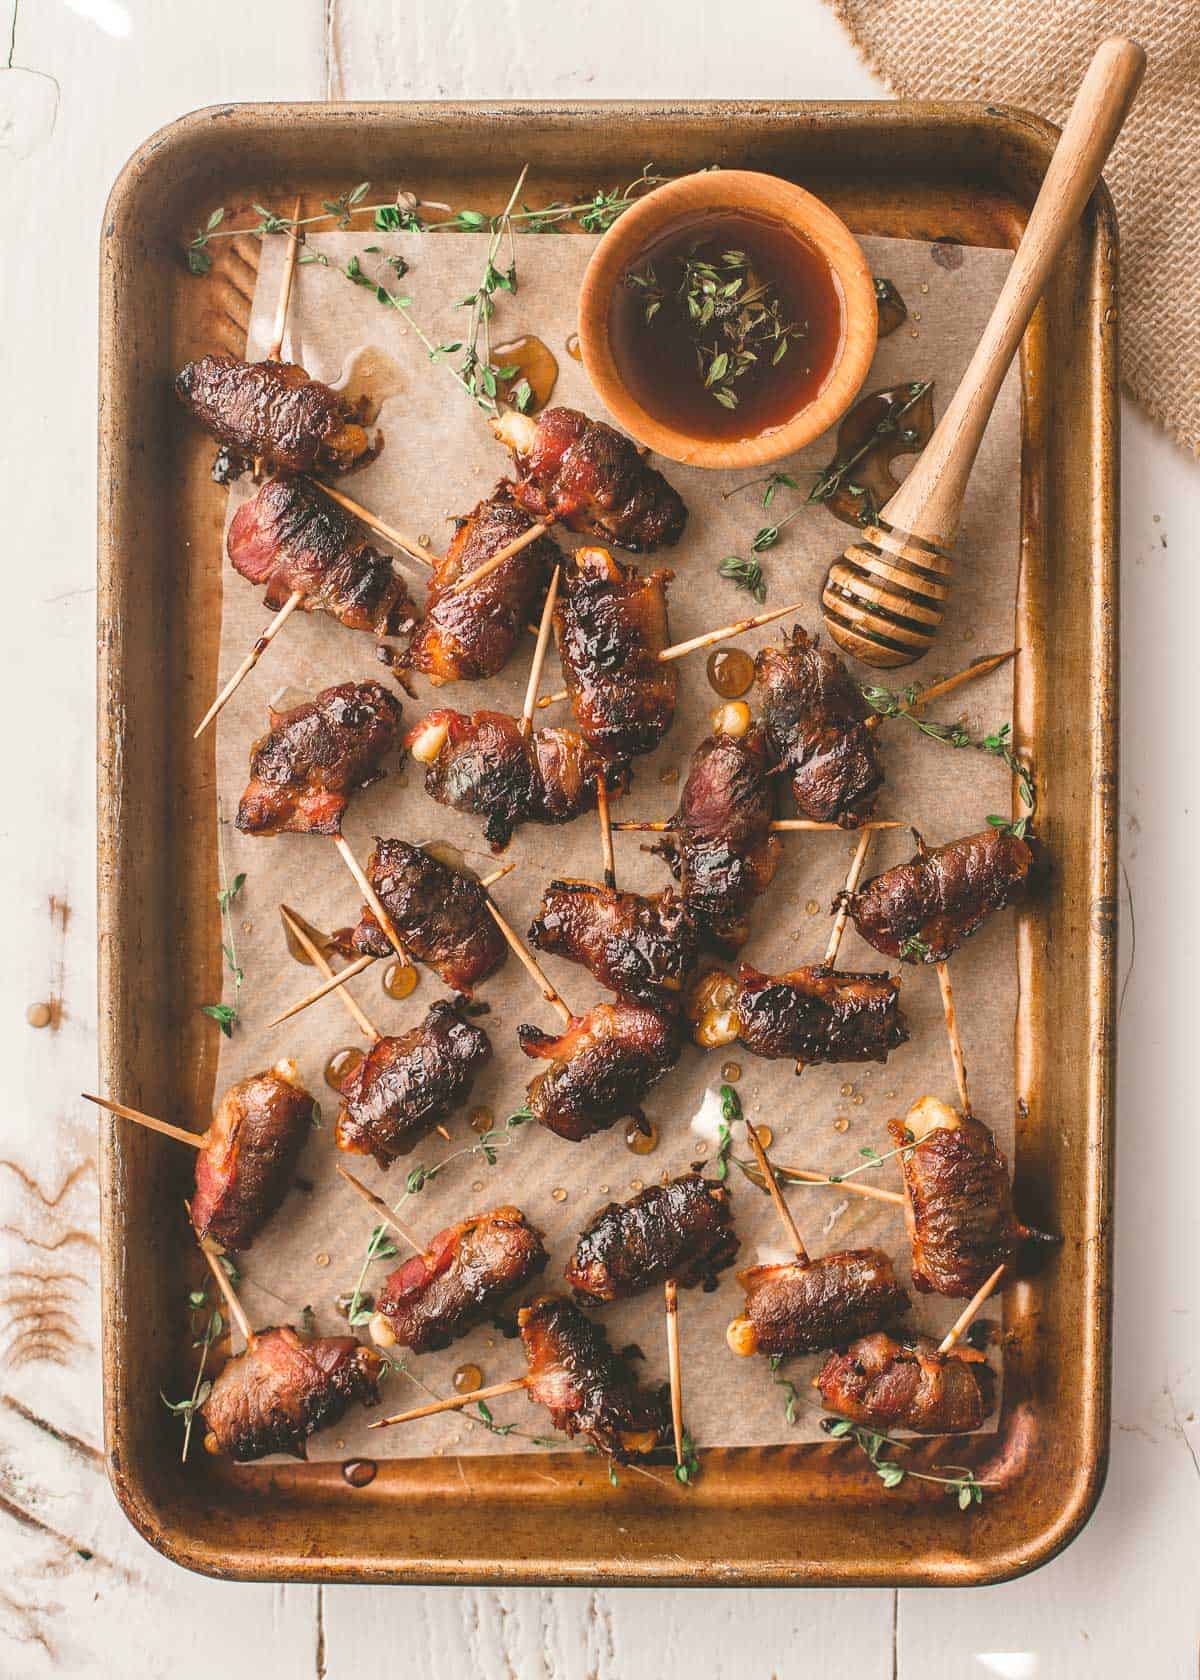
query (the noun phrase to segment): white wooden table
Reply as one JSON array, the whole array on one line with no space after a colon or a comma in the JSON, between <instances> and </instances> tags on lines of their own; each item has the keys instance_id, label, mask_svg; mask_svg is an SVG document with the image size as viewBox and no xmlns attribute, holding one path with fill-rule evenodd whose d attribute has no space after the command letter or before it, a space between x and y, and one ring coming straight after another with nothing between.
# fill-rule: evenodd
<instances>
[{"instance_id":1,"label":"white wooden table","mask_svg":"<svg viewBox=\"0 0 1200 1680\"><path fill-rule=\"evenodd\" d=\"M514 0L405 7L375 0L24 0L7 0L13 43L0 78L0 158L6 237L0 280L8 569L15 583L0 628L9 733L9 815L0 829L0 909L9 952L0 1021L0 1258L0 1674L249 1679L263 1671L349 1680L374 1667L402 1680L454 1673L558 1680L827 1675L855 1680L1144 1674L1170 1680L1196 1674L1200 1535L1200 1336L1193 1293L1200 1270L1200 1227L1194 1213L1195 1110L1188 1056L1196 1025L1189 971L1200 920L1189 896L1171 897L1196 853L1193 608L1200 471L1126 406L1123 450L1125 995L1123 999L1115 1423L1109 1485L1093 1523L1063 1557L1023 1582L979 1592L382 1590L233 1586L193 1578L165 1562L133 1533L110 1496L100 1462L94 1120L77 1098L95 1068L93 686L96 237L106 192L127 154L155 128L194 106L238 99L519 96L872 97L879 92L821 0L744 0L723 7L690 0ZM62 1011L58 1030L34 1030L25 1009L46 1000ZM1148 586L1184 611L1150 613Z\"/></svg>"}]
</instances>

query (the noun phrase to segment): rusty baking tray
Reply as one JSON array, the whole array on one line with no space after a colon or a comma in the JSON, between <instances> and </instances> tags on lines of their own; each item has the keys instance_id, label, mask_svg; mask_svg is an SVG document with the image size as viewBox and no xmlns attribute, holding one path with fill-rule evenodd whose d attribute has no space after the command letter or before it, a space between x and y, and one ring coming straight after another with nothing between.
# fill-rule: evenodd
<instances>
[{"instance_id":1,"label":"rusty baking tray","mask_svg":"<svg viewBox=\"0 0 1200 1680\"><path fill-rule=\"evenodd\" d=\"M1116 812L1116 234L1111 202L1101 188L1064 256L1023 348L1021 662L1013 728L1037 749L1040 827L1055 865L1048 891L1018 922L1021 1003L1017 1034L1018 1200L1039 1225L1071 1234L1055 1265L1004 1295L1005 1381L1000 1432L972 1439L964 1455L997 1489L969 1513L910 1480L888 1492L847 1443L724 1450L685 1501L637 1476L611 1488L603 1464L578 1454L555 1459L558 1486L534 1477L520 1455L476 1460L469 1500L450 1459L385 1463L368 1489L349 1489L336 1464L288 1465L245 1474L178 1460L178 1431L158 1399L176 1377L178 1304L190 1256L180 1240L179 1194L187 1164L139 1130L101 1120L106 1441L111 1484L134 1525L163 1553L188 1567L231 1578L337 1581L731 1584L972 1584L1010 1578L1047 1560L1081 1529L1104 1482L1109 1415ZM193 113L150 139L131 159L113 191L102 231L99 562L99 876L101 1077L109 1094L155 1113L207 1113L216 1058L194 1000L219 993L212 741L194 748L190 730L215 690L223 499L206 477L211 454L170 398L172 371L233 331L220 286L197 284L183 270L179 243L213 206L333 195L357 179L413 183L426 197L498 209L519 161L527 161L546 199L636 175L647 159L671 174L713 163L772 171L815 189L860 233L1014 246L1057 137L1052 126L1017 110L966 104L848 103L574 104L238 105Z\"/></svg>"}]
</instances>

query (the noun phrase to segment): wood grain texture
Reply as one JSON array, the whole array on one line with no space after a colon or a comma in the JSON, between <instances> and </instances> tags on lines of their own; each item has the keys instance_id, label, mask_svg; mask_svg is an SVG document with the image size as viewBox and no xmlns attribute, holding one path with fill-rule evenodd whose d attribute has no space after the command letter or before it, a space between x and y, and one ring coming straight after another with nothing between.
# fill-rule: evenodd
<instances>
[{"instance_id":1,"label":"wood grain texture","mask_svg":"<svg viewBox=\"0 0 1200 1680\"><path fill-rule=\"evenodd\" d=\"M0 265L8 381L24 400L6 405L5 496L18 598L2 627L9 700L37 695L39 727L11 740L23 814L0 833L10 958L1 1022L7 1104L0 1186L0 1256L6 1267L51 1263L91 1280L73 1299L71 1364L38 1358L0 1374L0 1537L7 1566L0 1588L0 1671L15 1675L124 1673L206 1680L218 1658L226 1680L257 1680L266 1651L278 1673L349 1680L383 1659L402 1676L471 1671L483 1680L802 1675L933 1680L977 1676L1194 1677L1198 1650L1194 1561L1200 1541L1200 1341L1194 1300L1200 1248L1191 1183L1193 1069L1187 963L1200 931L1196 910L1167 890L1196 856L1196 750L1189 733L1192 643L1187 613L1163 617L1154 600L1191 598L1200 472L1127 408L1124 447L1124 962L1129 971L1122 1016L1118 1319L1113 1455L1107 1495L1081 1540L1043 1571L1011 1586L969 1593L454 1591L231 1587L186 1575L148 1551L119 1513L99 1469L93 1177L88 1164L96 1127L74 1096L94 1076L92 641L93 271L88 239L119 163L152 128L191 106L234 97L698 96L867 97L877 91L820 1L747 0L734 11L664 0L654 9L606 1L566 8L543 0L398 12L383 0L270 0L258 7L161 8L146 0L110 7L33 7L25 0L8 73L0 70L8 233L27 260ZM24 1005L57 995L63 1013L57 1036L25 1025ZM63 221L49 203L69 204L81 247L77 266L64 263ZM55 451L28 449L30 418L48 422L53 404ZM129 19L129 33L109 36L88 19L89 9ZM51 895L73 905L66 927L50 916Z\"/></svg>"}]
</instances>

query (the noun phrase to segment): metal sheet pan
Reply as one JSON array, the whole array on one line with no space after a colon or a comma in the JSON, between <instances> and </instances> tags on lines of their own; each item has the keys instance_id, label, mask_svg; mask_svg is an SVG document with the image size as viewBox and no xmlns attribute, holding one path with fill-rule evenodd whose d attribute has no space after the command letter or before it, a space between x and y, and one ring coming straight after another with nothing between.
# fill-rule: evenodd
<instances>
[{"instance_id":1,"label":"metal sheet pan","mask_svg":"<svg viewBox=\"0 0 1200 1680\"><path fill-rule=\"evenodd\" d=\"M1009 1578L1047 1560L1079 1530L1098 1498L1106 1461L1109 1396L1116 831L1116 226L1102 189L1063 258L1023 348L1021 663L1013 729L1035 748L1042 786L1039 823L1055 865L1048 890L1019 920L1018 1197L1039 1225L1072 1233L1052 1271L1005 1294L1006 1380L1001 1428L957 1454L998 1487L969 1514L912 1480L888 1492L846 1443L720 1452L684 1507L639 1476L611 1488L602 1463L563 1454L552 1488L517 1456L481 1462L468 1495L450 1460L384 1462L368 1489L350 1489L335 1464L272 1467L268 1479L211 1463L178 1464L177 1434L157 1395L172 1379L185 1266L176 1207L186 1165L138 1131L101 1121L106 1436L110 1479L132 1522L168 1557L217 1576L285 1580L705 1584L973 1584ZM190 728L214 690L221 505L206 477L210 453L175 411L169 377L190 355L237 336L237 307L221 288L196 286L181 268L180 240L213 204L336 193L351 179L406 180L430 197L497 209L516 160L528 161L549 196L636 174L648 158L670 173L715 163L771 170L812 187L860 232L1014 246L1056 137L1052 126L1017 110L951 104L269 105L213 108L180 120L139 149L116 184L102 228L99 567L100 1074L110 1094L153 1112L204 1111L213 1097L213 1045L193 1002L219 989L211 750L191 751ZM917 1445L914 1468L939 1449Z\"/></svg>"}]
</instances>

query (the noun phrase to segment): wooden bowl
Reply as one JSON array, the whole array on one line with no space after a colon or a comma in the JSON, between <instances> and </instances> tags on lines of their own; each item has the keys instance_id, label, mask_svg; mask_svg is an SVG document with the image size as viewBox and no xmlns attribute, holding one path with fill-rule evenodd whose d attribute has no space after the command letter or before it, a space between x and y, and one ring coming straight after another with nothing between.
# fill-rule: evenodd
<instances>
[{"instance_id":1,"label":"wooden bowl","mask_svg":"<svg viewBox=\"0 0 1200 1680\"><path fill-rule=\"evenodd\" d=\"M624 213L600 241L586 270L580 293L578 331L583 363L602 402L618 424L643 445L672 460L710 468L746 467L774 461L796 452L835 424L850 407L866 376L877 342L878 318L873 279L861 246L836 214L808 191L780 178L758 172L723 170L688 175L658 188ZM828 262L842 308L842 335L826 380L817 394L785 424L746 438L705 438L681 431L648 413L623 380L609 342L609 317L614 290L652 242L664 231L693 212L753 213L777 222L807 240Z\"/></svg>"}]
</instances>

